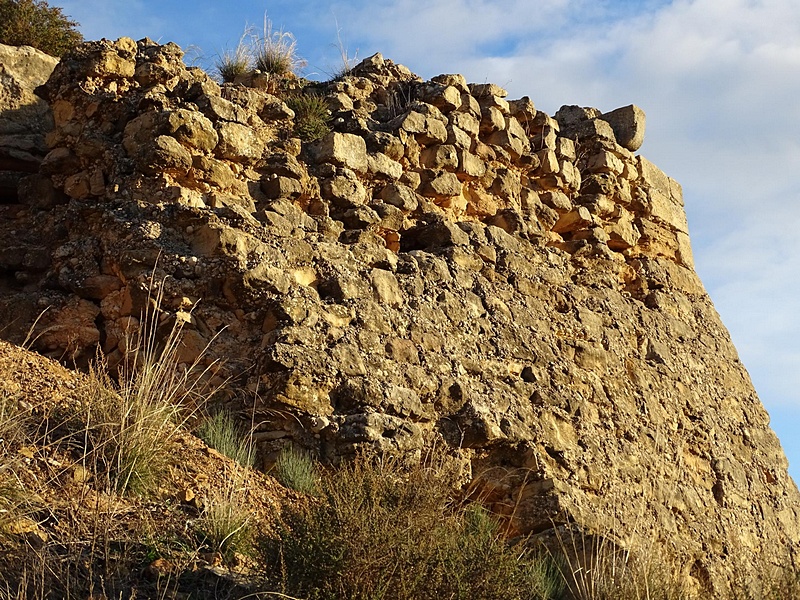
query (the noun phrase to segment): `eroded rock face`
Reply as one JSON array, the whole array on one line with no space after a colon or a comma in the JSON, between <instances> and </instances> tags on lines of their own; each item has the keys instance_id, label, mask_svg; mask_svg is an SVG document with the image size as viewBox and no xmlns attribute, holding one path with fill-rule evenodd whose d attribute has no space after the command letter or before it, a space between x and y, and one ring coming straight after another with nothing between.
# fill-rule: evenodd
<instances>
[{"instance_id":1,"label":"eroded rock face","mask_svg":"<svg viewBox=\"0 0 800 600\"><path fill-rule=\"evenodd\" d=\"M333 111L334 132L308 145L292 136L294 114L281 100L257 88L216 84L199 70L184 67L177 46L124 40L87 43L63 60L43 90L57 118L39 178L69 202L56 202L35 185L20 191L23 204L2 208L2 307L6 335L22 337L41 310L49 307L34 331L40 351L78 361L93 355L97 342L113 363L126 351L125 333L151 302L153 285L163 294L161 322L185 321L182 357L188 364L200 355L222 378L232 376L241 405L255 407L260 449L267 464L285 443L299 444L336 463L365 447L413 454L442 442L495 512L505 515L514 531L543 535L568 520L594 531L613 532L618 543L655 545L675 557L698 590L725 598L733 573L749 572L756 563L787 564L800 537L800 500L778 441L724 327L694 271L680 184L617 142L618 125L595 109L564 107L553 119L527 99L507 101L505 91L493 84L469 85L459 75L441 75L427 83L378 54L366 60L344 81L316 85Z\"/></svg>"},{"instance_id":2,"label":"eroded rock face","mask_svg":"<svg viewBox=\"0 0 800 600\"><path fill-rule=\"evenodd\" d=\"M35 173L47 149L44 136L53 128L53 118L48 104L34 94L33 89L46 82L59 60L28 46L16 47L0 44L0 201L16 201L19 180L31 173Z\"/></svg>"}]
</instances>

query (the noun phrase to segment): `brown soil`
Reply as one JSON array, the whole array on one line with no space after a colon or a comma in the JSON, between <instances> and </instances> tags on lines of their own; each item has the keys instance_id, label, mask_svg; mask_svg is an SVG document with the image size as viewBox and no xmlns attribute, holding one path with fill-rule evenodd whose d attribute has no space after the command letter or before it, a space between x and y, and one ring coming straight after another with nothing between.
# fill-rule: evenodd
<instances>
[{"instance_id":1,"label":"brown soil","mask_svg":"<svg viewBox=\"0 0 800 600\"><path fill-rule=\"evenodd\" d=\"M74 437L63 436L64 417L84 402L88 377L22 348L0 341L0 396L14 411L0 418L0 488L0 589L27 589L19 597L42 597L49 587L57 595L83 593L93 598L129 596L144 597L218 597L221 590L234 597L258 584L263 574L253 557L234 553L224 558L205 543L198 524L209 498L224 488L234 474L241 477L239 502L250 514L256 536L268 534L282 504L301 499L268 475L238 465L189 433L180 431L173 438L168 452L172 458L168 475L148 497L129 497L110 492Z\"/></svg>"}]
</instances>

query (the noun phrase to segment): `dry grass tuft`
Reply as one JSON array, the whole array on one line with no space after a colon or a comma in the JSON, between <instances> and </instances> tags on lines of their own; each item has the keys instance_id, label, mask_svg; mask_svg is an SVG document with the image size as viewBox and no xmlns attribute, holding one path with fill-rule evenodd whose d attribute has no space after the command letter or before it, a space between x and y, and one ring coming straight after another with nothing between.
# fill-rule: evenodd
<instances>
[{"instance_id":1,"label":"dry grass tuft","mask_svg":"<svg viewBox=\"0 0 800 600\"><path fill-rule=\"evenodd\" d=\"M237 45L234 50L227 49L223 51L214 62L214 67L223 83L232 83L239 76L245 75L252 71L253 63L250 46L248 40L252 35L252 28L246 28Z\"/></svg>"},{"instance_id":2,"label":"dry grass tuft","mask_svg":"<svg viewBox=\"0 0 800 600\"><path fill-rule=\"evenodd\" d=\"M670 561L656 554L653 548L637 548L638 552L620 548L609 536L588 534L575 526L555 527L561 575L572 598L576 600L687 600L693 597L684 579L678 576L678 571Z\"/></svg>"},{"instance_id":3,"label":"dry grass tuft","mask_svg":"<svg viewBox=\"0 0 800 600\"><path fill-rule=\"evenodd\" d=\"M222 485L216 488L207 500L202 514L195 527L200 536L213 552L218 552L229 559L234 553L249 554L252 548L254 529L254 518L252 512L248 509L244 500L247 487L246 475L237 467L236 472L230 473Z\"/></svg>"},{"instance_id":4,"label":"dry grass tuft","mask_svg":"<svg viewBox=\"0 0 800 600\"><path fill-rule=\"evenodd\" d=\"M183 321L176 319L163 341L159 335L159 309L153 308L142 320L136 331L130 332L125 356L119 368L116 382L111 376L107 365L101 356L91 368L85 390L87 401L84 405L81 434L84 438L87 452L91 454L90 463L102 469L112 489L117 492L145 495L154 491L170 460L169 445L173 438L211 391L205 383L209 367L201 368L202 353L189 368L182 368L178 361ZM160 293L155 299L155 307L161 306Z\"/></svg>"},{"instance_id":5,"label":"dry grass tuft","mask_svg":"<svg viewBox=\"0 0 800 600\"><path fill-rule=\"evenodd\" d=\"M253 54L255 68L271 75L284 76L297 73L297 71L305 67L307 63L297 55L297 42L293 34L282 29L278 30L273 29L272 23L265 14L264 19L263 34L254 37Z\"/></svg>"}]
</instances>

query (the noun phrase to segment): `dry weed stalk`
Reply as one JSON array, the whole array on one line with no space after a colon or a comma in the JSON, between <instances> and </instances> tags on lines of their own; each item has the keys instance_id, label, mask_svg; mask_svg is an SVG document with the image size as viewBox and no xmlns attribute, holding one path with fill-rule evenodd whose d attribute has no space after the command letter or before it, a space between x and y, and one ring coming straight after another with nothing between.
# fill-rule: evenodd
<instances>
[{"instance_id":1,"label":"dry weed stalk","mask_svg":"<svg viewBox=\"0 0 800 600\"><path fill-rule=\"evenodd\" d=\"M184 321L176 319L162 342L159 335L163 284L157 286L151 277L151 289L159 287L135 331L127 332L129 337L124 357L118 368L116 382L110 375L107 362L101 357L91 366L88 386L91 397L85 417L85 436L91 448L102 456L110 486L118 492L149 493L157 483L158 477L169 461L169 443L213 391L206 382L214 363L202 366L208 347L185 369L178 362Z\"/></svg>"}]
</instances>

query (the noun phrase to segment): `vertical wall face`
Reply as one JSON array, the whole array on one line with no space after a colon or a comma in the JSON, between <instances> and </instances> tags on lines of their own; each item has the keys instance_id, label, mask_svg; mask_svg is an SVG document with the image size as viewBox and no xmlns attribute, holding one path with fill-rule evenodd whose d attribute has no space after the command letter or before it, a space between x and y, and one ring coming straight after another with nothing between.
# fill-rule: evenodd
<instances>
[{"instance_id":1,"label":"vertical wall face","mask_svg":"<svg viewBox=\"0 0 800 600\"><path fill-rule=\"evenodd\" d=\"M537 110L529 99L509 101L497 85L467 85L462 76L443 75L426 82L378 55L364 61L347 80L314 86L333 112L332 131L313 142L295 138L301 116L264 89L217 84L182 63L178 47L125 40L88 43L63 60L44 89L57 123L42 168L19 188L23 205L2 213L2 241L4 290L0 313L21 334L45 306L36 330L39 350L81 361L99 344L113 362L123 357L126 330L136 329L153 281L163 293L163 320L185 322L181 360L190 363L210 344L220 377L235 376L238 394L258 393L258 439L266 461L286 443L302 444L335 463L365 448L418 454L443 440L463 474L515 531L547 537L553 526L569 520L626 546L657 549L675 557L695 584L722 597L739 575L770 564L789 564L791 546L799 541L800 497L786 470L786 460L730 339L694 271L680 186L634 150L641 144L645 116L634 106L603 115L595 109L564 107L553 118Z\"/></svg>"}]
</instances>

